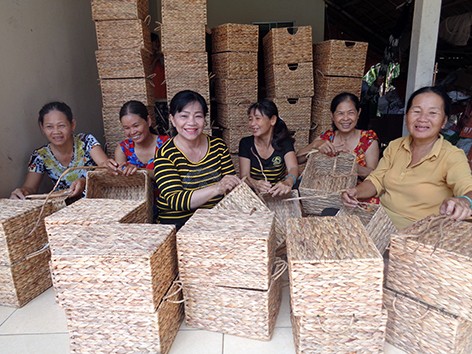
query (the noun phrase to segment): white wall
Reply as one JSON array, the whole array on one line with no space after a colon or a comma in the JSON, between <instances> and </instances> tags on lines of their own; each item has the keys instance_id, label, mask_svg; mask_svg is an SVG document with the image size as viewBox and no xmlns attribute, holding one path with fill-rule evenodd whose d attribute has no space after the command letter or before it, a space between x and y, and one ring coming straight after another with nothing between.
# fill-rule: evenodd
<instances>
[{"instance_id":1,"label":"white wall","mask_svg":"<svg viewBox=\"0 0 472 354\"><path fill-rule=\"evenodd\" d=\"M46 143L37 125L37 114L42 105L52 100L61 100L70 105L78 123L77 131L92 132L103 144L103 130L101 116L101 98L94 52L96 48L95 26L92 20L90 0L2 0L0 15L0 46L1 50L0 69L1 84L0 89L1 122L0 133L0 197L8 197L12 189L22 184L30 154L34 148Z\"/></svg>"}]
</instances>

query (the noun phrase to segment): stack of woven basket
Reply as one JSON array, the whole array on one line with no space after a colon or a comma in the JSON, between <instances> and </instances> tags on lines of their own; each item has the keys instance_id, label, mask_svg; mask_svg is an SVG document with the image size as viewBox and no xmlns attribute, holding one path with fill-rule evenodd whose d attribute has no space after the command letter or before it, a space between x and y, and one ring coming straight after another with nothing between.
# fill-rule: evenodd
<instances>
[{"instance_id":1,"label":"stack of woven basket","mask_svg":"<svg viewBox=\"0 0 472 354\"><path fill-rule=\"evenodd\" d=\"M124 103L129 100L135 100L140 101L147 105L150 117L155 123L153 91L149 77L151 73L152 49L148 24L144 22L148 15L148 0L126 0L122 1L106 0L92 0L92 17L95 22L98 48L96 52L96 57L101 89L103 106L102 110L107 151L112 154L115 147L123 138L123 133L119 121L119 110Z\"/></svg>"},{"instance_id":2,"label":"stack of woven basket","mask_svg":"<svg viewBox=\"0 0 472 354\"><path fill-rule=\"evenodd\" d=\"M290 129L295 131L296 149L303 147L308 143L310 123L311 102L314 91L313 82L312 30L311 26L288 28L274 28L263 38L266 92L268 98L272 98L278 107L280 115Z\"/></svg>"},{"instance_id":3,"label":"stack of woven basket","mask_svg":"<svg viewBox=\"0 0 472 354\"><path fill-rule=\"evenodd\" d=\"M315 218L311 217L288 220L287 252L289 267L292 324L297 353L383 353L386 319L387 315L382 305L383 259L366 233L364 227L357 216L343 218L333 217Z\"/></svg>"},{"instance_id":4,"label":"stack of woven basket","mask_svg":"<svg viewBox=\"0 0 472 354\"><path fill-rule=\"evenodd\" d=\"M248 189L241 188L232 196L233 191L222 201L222 205L210 210L199 209L177 233L177 247L180 276L183 285L186 322L188 326L261 340L269 340L272 335L281 300L281 276L286 266L284 262L275 260L276 239L274 229L274 214L268 211L264 204Z\"/></svg>"},{"instance_id":5,"label":"stack of woven basket","mask_svg":"<svg viewBox=\"0 0 472 354\"><path fill-rule=\"evenodd\" d=\"M389 314L386 340L395 346L409 352L422 353L472 353L472 237L472 224L468 222L456 222L444 216L436 216L424 219L393 235L390 250L384 302Z\"/></svg>"},{"instance_id":6,"label":"stack of woven basket","mask_svg":"<svg viewBox=\"0 0 472 354\"><path fill-rule=\"evenodd\" d=\"M47 203L42 211L44 203L39 201L21 201L5 199L0 199L0 305L21 307L47 289L52 285L49 269L50 251L43 218L49 215L65 205L61 202Z\"/></svg>"},{"instance_id":7,"label":"stack of woven basket","mask_svg":"<svg viewBox=\"0 0 472 354\"><path fill-rule=\"evenodd\" d=\"M239 148L239 142L241 138L249 134L247 112L249 105L257 100L258 74L258 36L259 30L258 26L243 24L224 24L212 29L212 69L215 76L215 96L217 104L216 124L223 129L223 138L227 144L234 161L236 161Z\"/></svg>"},{"instance_id":8,"label":"stack of woven basket","mask_svg":"<svg viewBox=\"0 0 472 354\"><path fill-rule=\"evenodd\" d=\"M363 42L351 42L336 40L330 40L318 43L313 46L313 65L315 81L315 94L313 100L311 113L312 133L310 137L311 142L323 132L331 128L331 119L330 104L332 99L338 94L342 92L350 92L359 97L361 92L362 78L364 71L368 44Z\"/></svg>"}]
</instances>

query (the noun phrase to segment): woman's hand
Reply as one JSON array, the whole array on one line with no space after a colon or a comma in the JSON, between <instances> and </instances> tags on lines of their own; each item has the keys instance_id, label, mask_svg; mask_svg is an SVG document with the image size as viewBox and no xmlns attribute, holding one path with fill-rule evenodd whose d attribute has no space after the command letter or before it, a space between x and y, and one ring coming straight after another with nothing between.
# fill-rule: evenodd
<instances>
[{"instance_id":1,"label":"woman's hand","mask_svg":"<svg viewBox=\"0 0 472 354\"><path fill-rule=\"evenodd\" d=\"M11 192L10 199L25 199L25 197L29 194L27 190L24 188L17 188Z\"/></svg>"},{"instance_id":2,"label":"woman's hand","mask_svg":"<svg viewBox=\"0 0 472 354\"><path fill-rule=\"evenodd\" d=\"M138 169L136 165L126 163L126 164L120 166L120 173L124 175L125 176L129 176L135 174Z\"/></svg>"},{"instance_id":3,"label":"woman's hand","mask_svg":"<svg viewBox=\"0 0 472 354\"><path fill-rule=\"evenodd\" d=\"M334 144L329 141L325 140L318 148L319 152L320 152L329 156L333 156L332 157L337 155L339 151L337 149Z\"/></svg>"},{"instance_id":4,"label":"woman's hand","mask_svg":"<svg viewBox=\"0 0 472 354\"><path fill-rule=\"evenodd\" d=\"M79 178L72 183L69 189L70 191L69 197L74 197L81 196L85 189L86 182L85 178Z\"/></svg>"},{"instance_id":5,"label":"woman's hand","mask_svg":"<svg viewBox=\"0 0 472 354\"><path fill-rule=\"evenodd\" d=\"M105 166L107 167L112 174L116 175L121 174L126 176L133 175L138 170L137 166L131 164L125 163L120 165L120 164L113 159L109 158L111 159L108 159Z\"/></svg>"},{"instance_id":6,"label":"woman's hand","mask_svg":"<svg viewBox=\"0 0 472 354\"><path fill-rule=\"evenodd\" d=\"M472 210L469 201L464 198L452 197L444 200L440 207L440 214L448 216L455 220L463 220L472 215Z\"/></svg>"},{"instance_id":7,"label":"woman's hand","mask_svg":"<svg viewBox=\"0 0 472 354\"><path fill-rule=\"evenodd\" d=\"M257 180L251 179L251 186L255 189L256 193L260 194L269 193L270 189L272 188L272 184L270 182L263 180Z\"/></svg>"},{"instance_id":8,"label":"woman's hand","mask_svg":"<svg viewBox=\"0 0 472 354\"><path fill-rule=\"evenodd\" d=\"M289 186L284 180L277 183L268 190L268 193L272 195L274 197L284 195L286 195L290 193L292 189L292 186ZM292 182L292 179L289 179L290 182Z\"/></svg>"},{"instance_id":9,"label":"woman's hand","mask_svg":"<svg viewBox=\"0 0 472 354\"><path fill-rule=\"evenodd\" d=\"M121 169L119 165L114 159L110 158L106 160L105 167L107 167L112 174L117 175L121 172Z\"/></svg>"},{"instance_id":10,"label":"woman's hand","mask_svg":"<svg viewBox=\"0 0 472 354\"><path fill-rule=\"evenodd\" d=\"M241 183L241 180L235 175L226 175L217 183L218 195L222 195L232 190Z\"/></svg>"},{"instance_id":11,"label":"woman's hand","mask_svg":"<svg viewBox=\"0 0 472 354\"><path fill-rule=\"evenodd\" d=\"M349 188L341 193L341 199L344 205L348 207L355 207L359 205L359 202L357 198L357 189L355 188Z\"/></svg>"}]
</instances>

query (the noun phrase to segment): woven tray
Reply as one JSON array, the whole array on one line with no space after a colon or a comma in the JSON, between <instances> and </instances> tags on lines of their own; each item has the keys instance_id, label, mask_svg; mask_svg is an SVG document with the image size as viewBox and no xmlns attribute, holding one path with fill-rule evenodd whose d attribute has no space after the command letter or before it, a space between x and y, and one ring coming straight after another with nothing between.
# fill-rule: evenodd
<instances>
[{"instance_id":1,"label":"woven tray","mask_svg":"<svg viewBox=\"0 0 472 354\"><path fill-rule=\"evenodd\" d=\"M357 208L348 208L342 207L337 216L354 215L358 216L365 227L367 232L373 241L380 253L383 254L390 243L390 238L391 234L397 231L391 220L382 206L378 204L371 204Z\"/></svg>"},{"instance_id":2,"label":"woven tray","mask_svg":"<svg viewBox=\"0 0 472 354\"><path fill-rule=\"evenodd\" d=\"M216 119L218 126L225 128L232 129L236 129L240 130L244 129L247 135L249 133L248 124L248 119L247 110L251 102L249 100L245 101L242 101L239 103L228 104L218 103L216 107L217 116Z\"/></svg>"},{"instance_id":3,"label":"woven tray","mask_svg":"<svg viewBox=\"0 0 472 354\"><path fill-rule=\"evenodd\" d=\"M144 78L125 78L123 79L108 79L100 80L103 106L108 107L120 107L129 100L134 100L143 102L145 104L150 105L153 100L153 90L150 79ZM118 128L119 124L117 124Z\"/></svg>"},{"instance_id":4,"label":"woven tray","mask_svg":"<svg viewBox=\"0 0 472 354\"><path fill-rule=\"evenodd\" d=\"M303 27L279 28L272 28L269 32L263 39L264 60L266 65L273 64L283 64L307 62L312 62L313 58L312 53L312 26L301 26Z\"/></svg>"},{"instance_id":5,"label":"woven tray","mask_svg":"<svg viewBox=\"0 0 472 354\"><path fill-rule=\"evenodd\" d=\"M182 300L182 294L177 292L173 285L165 296L169 299L163 300L155 312L116 311L112 310L101 311L96 310L66 309L67 326L69 331L72 353L160 353L164 354L168 353L177 334L183 317L183 303L175 303Z\"/></svg>"},{"instance_id":6,"label":"woven tray","mask_svg":"<svg viewBox=\"0 0 472 354\"><path fill-rule=\"evenodd\" d=\"M288 236L287 241L287 253L289 265L291 304L292 313L296 316L304 316L353 315L360 317L376 315L381 311L382 303L383 259L368 236L359 218L354 216L348 219L333 217L312 218L314 217L291 219L287 221Z\"/></svg>"},{"instance_id":7,"label":"woven tray","mask_svg":"<svg viewBox=\"0 0 472 354\"><path fill-rule=\"evenodd\" d=\"M444 309L450 313L472 321L472 224L467 222L455 222L442 217L430 217L417 222L410 227L392 235L390 252L389 271L387 279L387 286L391 289L413 297L433 306Z\"/></svg>"},{"instance_id":8,"label":"woven tray","mask_svg":"<svg viewBox=\"0 0 472 354\"><path fill-rule=\"evenodd\" d=\"M240 79L220 79L216 78L214 79L215 91L215 98L218 103L235 104L239 104L248 102L253 102L257 101L257 92L258 88L257 77L252 78Z\"/></svg>"},{"instance_id":9,"label":"woven tray","mask_svg":"<svg viewBox=\"0 0 472 354\"><path fill-rule=\"evenodd\" d=\"M268 97L288 98L307 97L312 97L314 93L313 67L311 62L300 62L302 63L286 64L274 64L266 66L264 71L265 75L266 91Z\"/></svg>"},{"instance_id":10,"label":"woven tray","mask_svg":"<svg viewBox=\"0 0 472 354\"><path fill-rule=\"evenodd\" d=\"M95 21L98 48L99 50L112 49L144 48L149 51L152 50L149 27L141 20L114 20L110 21Z\"/></svg>"},{"instance_id":11,"label":"woven tray","mask_svg":"<svg viewBox=\"0 0 472 354\"><path fill-rule=\"evenodd\" d=\"M260 340L270 340L274 329L281 302L281 273L286 267L285 262L280 263L284 268L275 267L269 289L264 291L247 289L215 286L200 286L202 284L184 283L185 313L187 326Z\"/></svg>"},{"instance_id":12,"label":"woven tray","mask_svg":"<svg viewBox=\"0 0 472 354\"><path fill-rule=\"evenodd\" d=\"M312 99L309 97L305 97L301 98L274 98L273 101L276 105L279 111L279 115L284 121L290 129L297 129L304 130L308 131L310 127L311 123L311 113Z\"/></svg>"},{"instance_id":13,"label":"woven tray","mask_svg":"<svg viewBox=\"0 0 472 354\"><path fill-rule=\"evenodd\" d=\"M297 353L325 353L329 354L348 353L384 353L384 346L387 316L387 311L383 310L376 315L368 316L359 318L355 316L331 316L327 317L291 316L292 328L296 350Z\"/></svg>"},{"instance_id":14,"label":"woven tray","mask_svg":"<svg viewBox=\"0 0 472 354\"><path fill-rule=\"evenodd\" d=\"M315 69L321 71L324 75L357 77L361 78L364 74L368 43L336 40L330 40L318 43L313 46L313 63Z\"/></svg>"},{"instance_id":15,"label":"woven tray","mask_svg":"<svg viewBox=\"0 0 472 354\"><path fill-rule=\"evenodd\" d=\"M258 57L256 52L227 52L223 53L212 54L212 70L216 77L222 79L232 79L257 78Z\"/></svg>"},{"instance_id":16,"label":"woven tray","mask_svg":"<svg viewBox=\"0 0 472 354\"><path fill-rule=\"evenodd\" d=\"M384 305L388 311L388 316L386 336L386 341L397 347L410 353L421 354L425 353L432 354L472 353L472 322L466 320L452 315L421 303L416 300L386 288L384 290Z\"/></svg>"},{"instance_id":17,"label":"woven tray","mask_svg":"<svg viewBox=\"0 0 472 354\"><path fill-rule=\"evenodd\" d=\"M224 210L232 211L236 211L247 214L255 211L259 211L265 213L270 213L271 210L266 205L256 193L245 183L241 183L240 185L235 188L218 203L213 209L217 211Z\"/></svg>"},{"instance_id":18,"label":"woven tray","mask_svg":"<svg viewBox=\"0 0 472 354\"><path fill-rule=\"evenodd\" d=\"M232 51L237 52L247 52L258 53L258 45L259 27L255 25L226 23L218 26L212 29L212 52L216 53Z\"/></svg>"},{"instance_id":19,"label":"woven tray","mask_svg":"<svg viewBox=\"0 0 472 354\"><path fill-rule=\"evenodd\" d=\"M118 1L102 0L91 0L92 12L92 19L95 21L113 20L136 19L144 20L149 12L148 0L122 0Z\"/></svg>"},{"instance_id":20,"label":"woven tray","mask_svg":"<svg viewBox=\"0 0 472 354\"><path fill-rule=\"evenodd\" d=\"M180 278L184 284L190 283L237 287L252 289L267 290L270 284L270 276L275 256L275 248L276 244L273 213L256 211L252 214L234 211L198 209L186 224L177 232L177 247L179 264Z\"/></svg>"},{"instance_id":21,"label":"woven tray","mask_svg":"<svg viewBox=\"0 0 472 354\"><path fill-rule=\"evenodd\" d=\"M151 61L152 63L151 53L143 49L135 48L129 49L105 50L99 50L95 52L96 56L97 66L100 79L127 78L145 78L152 74Z\"/></svg>"}]
</instances>

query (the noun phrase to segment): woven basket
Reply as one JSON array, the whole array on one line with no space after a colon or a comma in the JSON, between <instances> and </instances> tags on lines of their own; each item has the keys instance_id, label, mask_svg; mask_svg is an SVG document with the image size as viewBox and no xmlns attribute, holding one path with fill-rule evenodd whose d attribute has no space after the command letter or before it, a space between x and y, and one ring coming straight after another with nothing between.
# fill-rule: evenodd
<instances>
[{"instance_id":1,"label":"woven basket","mask_svg":"<svg viewBox=\"0 0 472 354\"><path fill-rule=\"evenodd\" d=\"M290 129L303 129L308 131L310 127L311 123L311 113L312 99L309 97L304 97L302 98L274 98L273 101L276 105L279 111L279 115L284 121Z\"/></svg>"},{"instance_id":2,"label":"woven basket","mask_svg":"<svg viewBox=\"0 0 472 354\"><path fill-rule=\"evenodd\" d=\"M213 209L218 211L222 210L233 211L237 211L243 213L252 213L255 211L259 211L265 213L270 213L271 210L266 205L256 193L245 183L242 183L235 188L218 203Z\"/></svg>"},{"instance_id":3,"label":"woven basket","mask_svg":"<svg viewBox=\"0 0 472 354\"><path fill-rule=\"evenodd\" d=\"M230 153L235 153L237 154L239 150L239 143L242 138L247 136L250 135L249 130L247 125L246 125L242 127L235 127L227 129L223 129L222 133L222 137L228 147Z\"/></svg>"},{"instance_id":4,"label":"woven basket","mask_svg":"<svg viewBox=\"0 0 472 354\"><path fill-rule=\"evenodd\" d=\"M179 263L180 278L184 284L193 283L235 287L264 290L269 288L271 271L274 261L276 244L273 213L257 211L251 214L239 212L232 210L212 210L198 209L186 224L177 232L177 247Z\"/></svg>"},{"instance_id":5,"label":"woven basket","mask_svg":"<svg viewBox=\"0 0 472 354\"><path fill-rule=\"evenodd\" d=\"M233 51L234 52L247 52L258 53L258 44L259 28L257 25L239 24L226 23L228 24L223 24L212 29L212 52L216 53Z\"/></svg>"},{"instance_id":6,"label":"woven basket","mask_svg":"<svg viewBox=\"0 0 472 354\"><path fill-rule=\"evenodd\" d=\"M291 304L293 315L298 316L304 316L353 315L357 317L376 315L381 311L382 303L383 259L368 236L358 217L341 218L333 217L307 217L287 220L288 235L287 240L287 253L289 265Z\"/></svg>"},{"instance_id":7,"label":"woven basket","mask_svg":"<svg viewBox=\"0 0 472 354\"><path fill-rule=\"evenodd\" d=\"M429 217L418 222L392 236L390 252L389 271L387 279L387 287L420 300L433 306L444 309L450 313L472 321L472 237L472 224L467 222L455 222L444 217Z\"/></svg>"},{"instance_id":8,"label":"woven basket","mask_svg":"<svg viewBox=\"0 0 472 354\"><path fill-rule=\"evenodd\" d=\"M186 21L169 21L167 22L163 20L161 27L162 46L161 46L164 56L170 52L186 52L187 54L192 53L205 53L205 42L206 28L204 23L199 23L193 22L189 23Z\"/></svg>"},{"instance_id":9,"label":"woven basket","mask_svg":"<svg viewBox=\"0 0 472 354\"><path fill-rule=\"evenodd\" d=\"M310 129L309 142L311 142L317 138L321 136L320 135L328 130L333 130L331 120L329 124L327 119L326 118L325 122L320 124L316 123L312 123L312 127Z\"/></svg>"},{"instance_id":10,"label":"woven basket","mask_svg":"<svg viewBox=\"0 0 472 354\"><path fill-rule=\"evenodd\" d=\"M145 78L152 74L152 70L151 66L152 62L151 54L144 49L132 48L130 49L104 50L98 50L95 52L96 56L97 66L100 79L129 78Z\"/></svg>"},{"instance_id":11,"label":"woven basket","mask_svg":"<svg viewBox=\"0 0 472 354\"><path fill-rule=\"evenodd\" d=\"M232 79L257 78L257 74L258 60L257 53L253 52L228 52L224 53L212 54L212 70L216 77L222 79Z\"/></svg>"},{"instance_id":12,"label":"woven basket","mask_svg":"<svg viewBox=\"0 0 472 354\"><path fill-rule=\"evenodd\" d=\"M397 347L410 353L421 354L425 353L434 354L472 353L472 322L450 314L427 305L409 297L386 288L384 290L384 305L388 311L388 316L386 336L386 341Z\"/></svg>"},{"instance_id":13,"label":"woven basket","mask_svg":"<svg viewBox=\"0 0 472 354\"><path fill-rule=\"evenodd\" d=\"M303 27L279 28L272 28L269 32L263 39L264 60L266 65L273 64L283 64L307 62L312 62L313 58L312 47L312 30L311 26L301 26Z\"/></svg>"},{"instance_id":14,"label":"woven basket","mask_svg":"<svg viewBox=\"0 0 472 354\"><path fill-rule=\"evenodd\" d=\"M149 12L148 0L121 0L117 1L103 0L92 0L91 4L92 8L92 19L95 21L116 20L133 19L139 19L144 20Z\"/></svg>"},{"instance_id":15,"label":"woven basket","mask_svg":"<svg viewBox=\"0 0 472 354\"><path fill-rule=\"evenodd\" d=\"M264 291L247 289L216 286L204 286L194 283L184 283L185 313L187 326L233 335L261 340L270 340L274 329L281 302L281 272L277 266L273 273L269 289ZM279 263L285 268L286 263Z\"/></svg>"},{"instance_id":16,"label":"woven basket","mask_svg":"<svg viewBox=\"0 0 472 354\"><path fill-rule=\"evenodd\" d=\"M310 130L307 128L300 128L294 130L294 140L295 138L294 147L295 151L297 151L302 148L309 144L309 138ZM292 130L290 126L288 127L291 131Z\"/></svg>"},{"instance_id":17,"label":"woven basket","mask_svg":"<svg viewBox=\"0 0 472 354\"><path fill-rule=\"evenodd\" d=\"M390 242L390 238L391 234L397 231L391 220L382 206L378 204L371 204L357 208L342 208L337 216L354 215L358 216L365 227L367 232L373 241L380 253L383 254L387 248Z\"/></svg>"},{"instance_id":18,"label":"woven basket","mask_svg":"<svg viewBox=\"0 0 472 354\"><path fill-rule=\"evenodd\" d=\"M114 20L110 21L95 21L98 48L99 50L112 49L144 48L149 51L152 50L149 27L141 20Z\"/></svg>"},{"instance_id":19,"label":"woven basket","mask_svg":"<svg viewBox=\"0 0 472 354\"><path fill-rule=\"evenodd\" d=\"M364 74L368 43L336 40L330 40L318 43L313 46L313 62L315 70L321 71L324 75L357 77L361 78Z\"/></svg>"},{"instance_id":20,"label":"woven basket","mask_svg":"<svg viewBox=\"0 0 472 354\"><path fill-rule=\"evenodd\" d=\"M130 100L142 101L144 104L151 105L154 99L153 96L153 89L149 79L145 78L126 78L124 79L110 79L100 80L103 106L108 107L121 107L126 102Z\"/></svg>"},{"instance_id":21,"label":"woven basket","mask_svg":"<svg viewBox=\"0 0 472 354\"><path fill-rule=\"evenodd\" d=\"M362 317L350 316L328 316L324 317L312 316L291 316L292 328L296 350L297 353L325 353L329 354L348 353L384 353L384 346L387 316L387 311L384 310L376 315Z\"/></svg>"},{"instance_id":22,"label":"woven basket","mask_svg":"<svg viewBox=\"0 0 472 354\"><path fill-rule=\"evenodd\" d=\"M95 310L69 309L65 310L70 338L72 353L159 353L164 354L168 353L177 334L183 317L183 303L175 303L183 300L181 293L177 293L173 285L165 296L169 299L163 300L156 311L150 312L118 311L111 310L103 311Z\"/></svg>"},{"instance_id":23,"label":"woven basket","mask_svg":"<svg viewBox=\"0 0 472 354\"><path fill-rule=\"evenodd\" d=\"M240 174L239 159L239 158L238 154L230 154L231 158L232 161L235 168L236 174L239 178Z\"/></svg>"},{"instance_id":24,"label":"woven basket","mask_svg":"<svg viewBox=\"0 0 472 354\"><path fill-rule=\"evenodd\" d=\"M243 102L237 103L228 104L218 103L216 109L217 114L216 121L219 126L224 128L233 129L244 130L245 134L249 134L248 123L248 116L247 111L249 106L252 102L248 100Z\"/></svg>"},{"instance_id":25,"label":"woven basket","mask_svg":"<svg viewBox=\"0 0 472 354\"><path fill-rule=\"evenodd\" d=\"M214 81L215 89L215 98L218 103L235 104L240 104L243 102L253 102L257 101L258 88L257 77L247 79L220 79L216 78Z\"/></svg>"},{"instance_id":26,"label":"woven basket","mask_svg":"<svg viewBox=\"0 0 472 354\"><path fill-rule=\"evenodd\" d=\"M266 66L264 71L267 95L269 97L287 98L310 97L314 94L313 68L311 62L301 62L303 63L287 64L275 64Z\"/></svg>"},{"instance_id":27,"label":"woven basket","mask_svg":"<svg viewBox=\"0 0 472 354\"><path fill-rule=\"evenodd\" d=\"M161 0L161 11L163 23L180 22L186 22L190 24L197 23L204 25L207 23L207 0ZM185 30L185 28L176 27L175 31Z\"/></svg>"}]
</instances>

